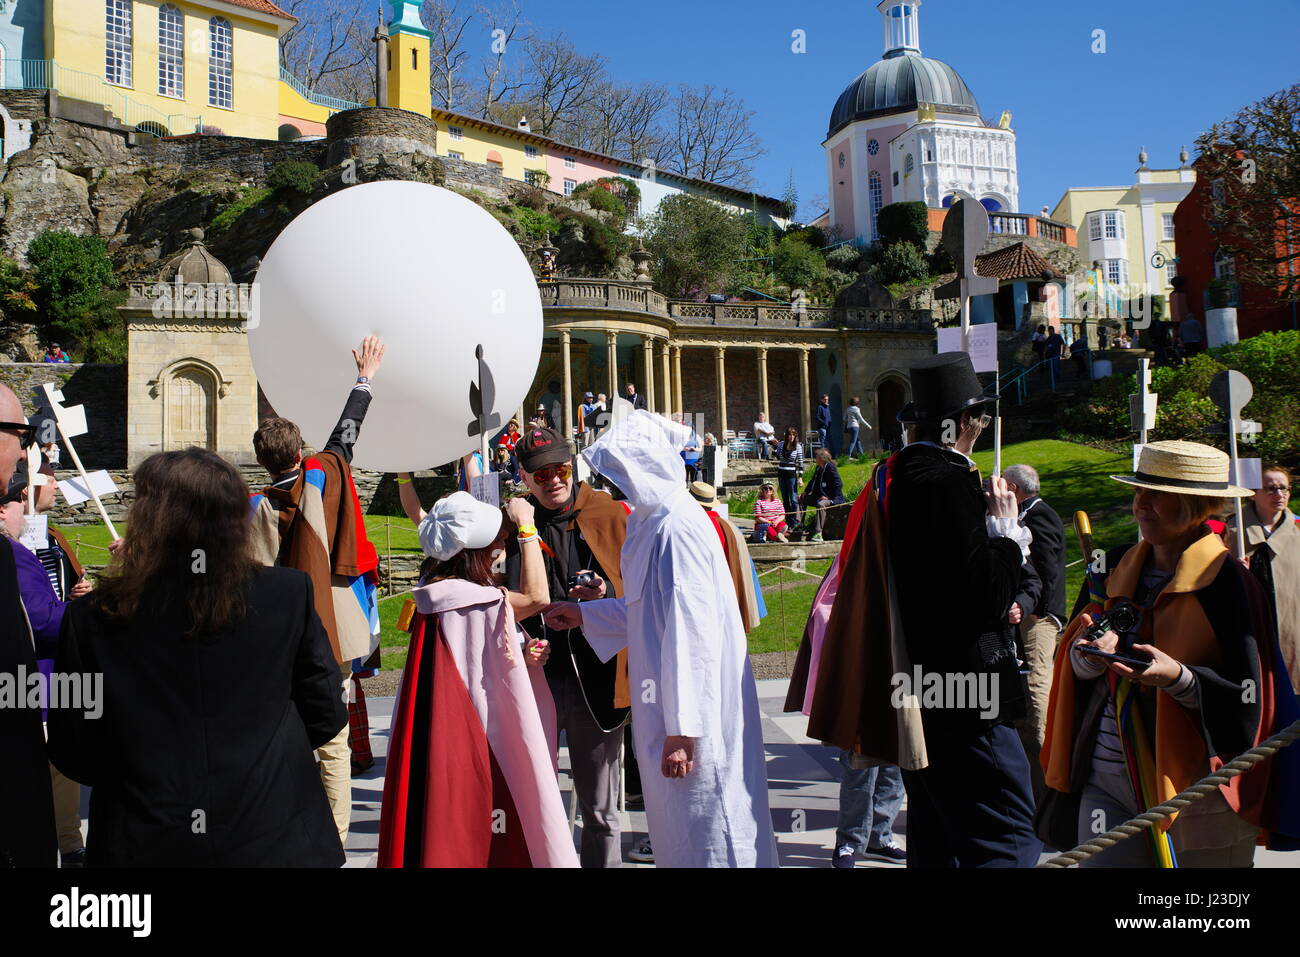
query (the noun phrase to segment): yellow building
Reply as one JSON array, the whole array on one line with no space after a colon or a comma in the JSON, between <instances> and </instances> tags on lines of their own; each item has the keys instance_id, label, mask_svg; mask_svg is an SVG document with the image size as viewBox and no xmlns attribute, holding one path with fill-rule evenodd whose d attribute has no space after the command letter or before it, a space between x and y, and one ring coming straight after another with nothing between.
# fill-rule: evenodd
<instances>
[{"instance_id":1,"label":"yellow building","mask_svg":"<svg viewBox=\"0 0 1300 957\"><path fill-rule=\"evenodd\" d=\"M1180 155L1181 165L1175 169L1150 169L1147 165L1147 155L1144 149L1139 156L1140 164L1134 184L1129 186L1071 188L1065 192L1051 213L1051 219L1077 227L1079 258L1086 265L1099 264L1102 278L1109 286L1145 286L1144 292L1168 296L1176 271L1173 214L1177 206L1191 190L1195 181L1195 172L1187 163L1186 150Z\"/></svg>"},{"instance_id":2,"label":"yellow building","mask_svg":"<svg viewBox=\"0 0 1300 957\"><path fill-rule=\"evenodd\" d=\"M62 96L102 104L125 124L164 135L191 133L203 127L231 135L275 140L279 123L279 38L297 21L268 0L45 0L44 52L53 75L51 84Z\"/></svg>"}]
</instances>

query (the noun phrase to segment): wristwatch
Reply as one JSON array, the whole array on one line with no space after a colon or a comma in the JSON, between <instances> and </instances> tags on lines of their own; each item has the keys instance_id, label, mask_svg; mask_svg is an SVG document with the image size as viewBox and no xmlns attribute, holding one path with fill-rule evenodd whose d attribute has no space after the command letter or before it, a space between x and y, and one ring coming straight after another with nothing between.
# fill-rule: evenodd
<instances>
[{"instance_id":1,"label":"wristwatch","mask_svg":"<svg viewBox=\"0 0 1300 957\"><path fill-rule=\"evenodd\" d=\"M356 380L356 384L369 384L370 380L368 376L358 376Z\"/></svg>"}]
</instances>

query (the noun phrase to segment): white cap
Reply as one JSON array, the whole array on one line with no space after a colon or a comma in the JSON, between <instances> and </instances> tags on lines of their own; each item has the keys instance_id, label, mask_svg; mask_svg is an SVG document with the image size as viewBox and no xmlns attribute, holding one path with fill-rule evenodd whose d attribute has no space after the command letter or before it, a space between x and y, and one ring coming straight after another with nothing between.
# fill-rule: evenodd
<instances>
[{"instance_id":1,"label":"white cap","mask_svg":"<svg viewBox=\"0 0 1300 957\"><path fill-rule=\"evenodd\" d=\"M444 561L451 558L463 550L484 548L492 543L500 532L504 515L499 508L480 501L467 492L458 491L437 501L419 527L418 534L423 551L437 560Z\"/></svg>"}]
</instances>

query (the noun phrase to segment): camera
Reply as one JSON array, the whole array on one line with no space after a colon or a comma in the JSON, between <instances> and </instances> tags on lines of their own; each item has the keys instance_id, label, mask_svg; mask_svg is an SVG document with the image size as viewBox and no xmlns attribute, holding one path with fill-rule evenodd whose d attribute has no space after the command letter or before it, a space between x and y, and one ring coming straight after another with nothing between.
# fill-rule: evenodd
<instances>
[{"instance_id":1,"label":"camera","mask_svg":"<svg viewBox=\"0 0 1300 957\"><path fill-rule=\"evenodd\" d=\"M570 577L567 588L571 590L576 587L598 587L600 579L594 572L586 571Z\"/></svg>"},{"instance_id":2,"label":"camera","mask_svg":"<svg viewBox=\"0 0 1300 957\"><path fill-rule=\"evenodd\" d=\"M1114 631L1121 639L1121 644L1126 633L1133 631L1141 622L1141 610L1127 600L1120 600L1110 609L1100 614L1086 632L1084 640L1094 643L1109 631Z\"/></svg>"}]
</instances>

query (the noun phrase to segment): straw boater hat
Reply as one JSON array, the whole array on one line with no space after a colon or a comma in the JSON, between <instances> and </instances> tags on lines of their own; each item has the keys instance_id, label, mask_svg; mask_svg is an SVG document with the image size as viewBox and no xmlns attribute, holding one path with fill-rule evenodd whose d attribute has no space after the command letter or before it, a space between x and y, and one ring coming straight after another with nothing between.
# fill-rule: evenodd
<instances>
[{"instance_id":1,"label":"straw boater hat","mask_svg":"<svg viewBox=\"0 0 1300 957\"><path fill-rule=\"evenodd\" d=\"M713 485L701 481L691 482L689 489L690 493L695 500L705 507L715 507L719 504L717 499L716 490Z\"/></svg>"},{"instance_id":2,"label":"straw boater hat","mask_svg":"<svg viewBox=\"0 0 1300 957\"><path fill-rule=\"evenodd\" d=\"M1112 479L1127 484L1158 491L1180 494L1228 498L1254 496L1254 491L1229 483L1230 462L1228 454L1203 444L1183 441L1160 441L1147 444L1142 448L1136 473L1129 475L1110 475Z\"/></svg>"}]
</instances>

